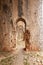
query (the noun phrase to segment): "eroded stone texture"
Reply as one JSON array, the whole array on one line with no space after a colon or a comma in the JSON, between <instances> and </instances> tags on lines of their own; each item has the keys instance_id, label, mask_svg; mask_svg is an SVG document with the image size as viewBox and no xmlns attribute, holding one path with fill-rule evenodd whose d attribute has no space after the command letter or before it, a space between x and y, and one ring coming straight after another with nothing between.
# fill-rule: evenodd
<instances>
[{"instance_id":1,"label":"eroded stone texture","mask_svg":"<svg viewBox=\"0 0 43 65\"><path fill-rule=\"evenodd\" d=\"M5 4L3 1L3 0L2 1L1 7L2 5L2 11L0 11L0 47L1 45L0 49L4 51L9 51L14 49L12 48L15 48L16 43L15 45L16 42L16 38L15 40L16 34L15 33L15 29L13 25L12 14L12 9L11 11L12 7L11 8L12 3L11 5L8 0L8 3L7 0L5 0Z\"/></svg>"},{"instance_id":2,"label":"eroded stone texture","mask_svg":"<svg viewBox=\"0 0 43 65\"><path fill-rule=\"evenodd\" d=\"M16 41L16 35L15 31L16 25L16 21L18 18L18 0L0 0L1 4L0 5L1 5L0 10L0 45L2 50L3 48L5 49L6 47L7 45L7 49L11 50L11 48L15 47ZM40 30L40 23L38 22L40 22L39 18L40 14L39 13L39 8L40 10L39 5L42 3L40 1L42 0L28 0L28 7L26 4L26 0L23 0L23 6L22 4L23 12L23 16L22 17L26 20L27 26L26 28L30 31L31 35L30 42L33 44L41 45L39 43L39 38L40 32L39 34ZM27 8L26 9L26 7L27 7ZM5 47L5 48L4 48L4 47Z\"/></svg>"},{"instance_id":3,"label":"eroded stone texture","mask_svg":"<svg viewBox=\"0 0 43 65\"><path fill-rule=\"evenodd\" d=\"M39 28L40 27L38 23L39 22L39 19L38 16L40 15L38 14L38 9L40 4L40 0L28 0L28 10L25 8L26 5L25 5L25 2L24 2L24 6L23 6L24 18L26 19L26 22L27 22L27 29L30 30L30 33L31 33L31 39L30 39L30 42L33 44L35 43L36 44L39 45ZM23 0L24 1L24 0ZM24 12L25 11L25 12Z\"/></svg>"}]
</instances>

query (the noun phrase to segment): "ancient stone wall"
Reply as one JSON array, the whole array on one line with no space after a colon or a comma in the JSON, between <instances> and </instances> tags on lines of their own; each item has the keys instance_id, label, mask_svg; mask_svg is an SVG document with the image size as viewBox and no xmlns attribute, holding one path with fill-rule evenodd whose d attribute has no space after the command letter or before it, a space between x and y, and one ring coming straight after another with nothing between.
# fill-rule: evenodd
<instances>
[{"instance_id":1,"label":"ancient stone wall","mask_svg":"<svg viewBox=\"0 0 43 65\"><path fill-rule=\"evenodd\" d=\"M0 49L2 50L9 51L13 49L14 48L15 48L16 39L15 38L16 34L15 33L15 28L13 24L12 13L13 8L11 7L13 7L12 2L9 1L11 0L1 0L1 4L0 15Z\"/></svg>"},{"instance_id":2,"label":"ancient stone wall","mask_svg":"<svg viewBox=\"0 0 43 65\"><path fill-rule=\"evenodd\" d=\"M0 6L1 4L0 9L0 43L1 47L0 48L2 47L3 48L7 46L8 49L12 49L10 48L15 47L16 43L16 34L15 30L16 24L16 20L19 18L18 13L18 0L0 0ZM41 0L22 0L22 10L23 14L22 17L26 20L27 26L26 28L30 31L31 35L30 41L32 44L36 44L40 46L40 17L38 17L42 15L39 14L41 7L40 9Z\"/></svg>"}]
</instances>

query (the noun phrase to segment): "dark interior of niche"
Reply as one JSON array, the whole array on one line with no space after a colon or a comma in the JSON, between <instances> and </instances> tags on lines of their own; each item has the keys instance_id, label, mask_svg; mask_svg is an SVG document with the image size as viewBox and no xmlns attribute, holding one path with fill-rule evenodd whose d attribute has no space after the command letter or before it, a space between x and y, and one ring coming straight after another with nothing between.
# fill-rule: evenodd
<instances>
[{"instance_id":1,"label":"dark interior of niche","mask_svg":"<svg viewBox=\"0 0 43 65\"><path fill-rule=\"evenodd\" d=\"M12 0L10 0L10 3L12 3Z\"/></svg>"},{"instance_id":2,"label":"dark interior of niche","mask_svg":"<svg viewBox=\"0 0 43 65\"><path fill-rule=\"evenodd\" d=\"M34 12L35 15L38 13Z\"/></svg>"},{"instance_id":3,"label":"dark interior of niche","mask_svg":"<svg viewBox=\"0 0 43 65\"><path fill-rule=\"evenodd\" d=\"M5 22L2 23L5 24Z\"/></svg>"},{"instance_id":4,"label":"dark interior of niche","mask_svg":"<svg viewBox=\"0 0 43 65\"><path fill-rule=\"evenodd\" d=\"M18 0L18 15L20 18L23 14L23 12L22 8L23 4L22 0Z\"/></svg>"},{"instance_id":5,"label":"dark interior of niche","mask_svg":"<svg viewBox=\"0 0 43 65\"><path fill-rule=\"evenodd\" d=\"M5 36L7 35L6 33Z\"/></svg>"},{"instance_id":6,"label":"dark interior of niche","mask_svg":"<svg viewBox=\"0 0 43 65\"><path fill-rule=\"evenodd\" d=\"M1 9L1 0L0 1L0 11Z\"/></svg>"},{"instance_id":7,"label":"dark interior of niche","mask_svg":"<svg viewBox=\"0 0 43 65\"><path fill-rule=\"evenodd\" d=\"M0 2L0 11L1 9L1 0Z\"/></svg>"},{"instance_id":8,"label":"dark interior of niche","mask_svg":"<svg viewBox=\"0 0 43 65\"><path fill-rule=\"evenodd\" d=\"M12 13L9 6L7 4L3 4L3 13L4 11L7 15L8 13L8 16L12 17Z\"/></svg>"},{"instance_id":9,"label":"dark interior of niche","mask_svg":"<svg viewBox=\"0 0 43 65\"><path fill-rule=\"evenodd\" d=\"M11 41L12 43L12 40Z\"/></svg>"},{"instance_id":10,"label":"dark interior of niche","mask_svg":"<svg viewBox=\"0 0 43 65\"><path fill-rule=\"evenodd\" d=\"M12 26L13 28L13 20L11 19L10 23Z\"/></svg>"},{"instance_id":11,"label":"dark interior of niche","mask_svg":"<svg viewBox=\"0 0 43 65\"><path fill-rule=\"evenodd\" d=\"M7 4L3 4L3 10L6 14L8 9L8 8Z\"/></svg>"}]
</instances>

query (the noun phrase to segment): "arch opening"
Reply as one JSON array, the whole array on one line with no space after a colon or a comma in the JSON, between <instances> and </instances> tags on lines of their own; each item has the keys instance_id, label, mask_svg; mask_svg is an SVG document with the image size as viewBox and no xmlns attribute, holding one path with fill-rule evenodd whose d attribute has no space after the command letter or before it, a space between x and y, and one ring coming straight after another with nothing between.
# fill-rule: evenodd
<instances>
[{"instance_id":1,"label":"arch opening","mask_svg":"<svg viewBox=\"0 0 43 65\"><path fill-rule=\"evenodd\" d=\"M16 44L18 45L15 45L19 48L22 48L20 47L24 48L25 46L25 44L23 40L24 33L26 29L26 23L25 19L21 18L19 18L18 20L17 18L16 25Z\"/></svg>"}]
</instances>

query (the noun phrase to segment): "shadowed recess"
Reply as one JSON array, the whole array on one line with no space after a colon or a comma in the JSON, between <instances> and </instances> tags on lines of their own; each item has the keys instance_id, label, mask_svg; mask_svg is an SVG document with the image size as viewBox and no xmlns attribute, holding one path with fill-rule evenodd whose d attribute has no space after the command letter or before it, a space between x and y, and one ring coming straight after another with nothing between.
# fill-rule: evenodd
<instances>
[{"instance_id":1,"label":"shadowed recess","mask_svg":"<svg viewBox=\"0 0 43 65\"><path fill-rule=\"evenodd\" d=\"M23 13L22 7L23 3L22 0L18 0L18 16L21 17L22 17Z\"/></svg>"},{"instance_id":2,"label":"shadowed recess","mask_svg":"<svg viewBox=\"0 0 43 65\"><path fill-rule=\"evenodd\" d=\"M25 31L26 29L26 23L25 19L21 18L18 18L16 22L16 24L21 21L24 22L25 26Z\"/></svg>"},{"instance_id":3,"label":"shadowed recess","mask_svg":"<svg viewBox=\"0 0 43 65\"><path fill-rule=\"evenodd\" d=\"M26 4L26 8L28 11L28 0L25 0Z\"/></svg>"}]
</instances>

